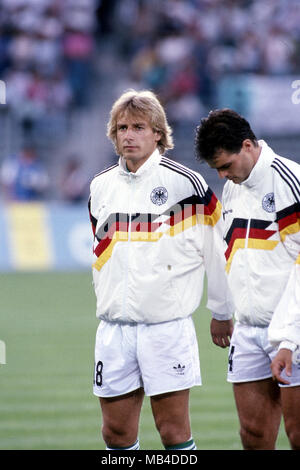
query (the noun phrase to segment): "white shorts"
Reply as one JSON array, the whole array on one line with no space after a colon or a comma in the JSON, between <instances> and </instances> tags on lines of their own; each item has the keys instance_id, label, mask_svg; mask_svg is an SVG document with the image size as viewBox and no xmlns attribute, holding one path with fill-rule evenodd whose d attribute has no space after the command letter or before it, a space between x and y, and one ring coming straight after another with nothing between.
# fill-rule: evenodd
<instances>
[{"instance_id":1,"label":"white shorts","mask_svg":"<svg viewBox=\"0 0 300 470\"><path fill-rule=\"evenodd\" d=\"M268 340L268 327L257 327L245 325L237 322L234 326L234 331L231 340L229 351L227 381L235 383L261 380L272 377L270 365L277 352L271 345ZM293 364L291 377L287 377L284 370L282 373L282 377L287 379L290 383L289 385L278 384L283 387L300 386L300 364Z\"/></svg>"},{"instance_id":2,"label":"white shorts","mask_svg":"<svg viewBox=\"0 0 300 470\"><path fill-rule=\"evenodd\" d=\"M201 385L200 365L197 339L193 321L190 317L158 324L123 324L101 321L97 330L95 349L95 364L93 392L96 396L109 397L123 395L139 388L143 387L146 395L151 396L174 391L188 389L196 385Z\"/></svg>"}]
</instances>

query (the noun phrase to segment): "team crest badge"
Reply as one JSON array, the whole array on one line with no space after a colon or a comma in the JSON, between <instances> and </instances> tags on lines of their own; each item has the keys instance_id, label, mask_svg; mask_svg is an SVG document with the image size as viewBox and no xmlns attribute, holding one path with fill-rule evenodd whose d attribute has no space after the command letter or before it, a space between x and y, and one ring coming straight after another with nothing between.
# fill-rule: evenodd
<instances>
[{"instance_id":1,"label":"team crest badge","mask_svg":"<svg viewBox=\"0 0 300 470\"><path fill-rule=\"evenodd\" d=\"M264 210L270 213L275 211L275 202L274 193L267 193L263 198L262 202L262 206Z\"/></svg>"},{"instance_id":2,"label":"team crest badge","mask_svg":"<svg viewBox=\"0 0 300 470\"><path fill-rule=\"evenodd\" d=\"M166 188L164 187L158 187L154 189L153 189L150 196L152 202L157 205L162 205L167 201L168 197L168 192Z\"/></svg>"}]
</instances>

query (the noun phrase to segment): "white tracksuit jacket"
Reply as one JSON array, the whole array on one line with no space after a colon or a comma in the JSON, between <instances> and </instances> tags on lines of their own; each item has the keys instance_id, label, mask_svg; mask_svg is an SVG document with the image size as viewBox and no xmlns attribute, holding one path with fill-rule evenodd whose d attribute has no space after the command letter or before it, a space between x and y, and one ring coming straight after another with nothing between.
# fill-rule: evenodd
<instances>
[{"instance_id":1,"label":"white tracksuit jacket","mask_svg":"<svg viewBox=\"0 0 300 470\"><path fill-rule=\"evenodd\" d=\"M207 185L201 175L163 156L156 150L135 174L128 172L121 157L119 163L100 173L91 181L89 206L94 238L93 282L97 299L97 317L106 321L148 323L159 323L189 316L195 311L201 301L205 270L208 278L208 299L207 306L219 320L231 318L233 310L225 273L225 260L223 252L221 204Z\"/></svg>"},{"instance_id":2,"label":"white tracksuit jacket","mask_svg":"<svg viewBox=\"0 0 300 470\"><path fill-rule=\"evenodd\" d=\"M258 326L269 326L269 339L274 346L287 347L293 351L300 342L300 178L300 166L294 162L276 155L264 141L258 141L262 149L258 160L247 180L240 184L235 184L229 181L225 184L222 197L223 215L225 225L226 259L226 270L235 305L235 318L241 323Z\"/></svg>"}]
</instances>

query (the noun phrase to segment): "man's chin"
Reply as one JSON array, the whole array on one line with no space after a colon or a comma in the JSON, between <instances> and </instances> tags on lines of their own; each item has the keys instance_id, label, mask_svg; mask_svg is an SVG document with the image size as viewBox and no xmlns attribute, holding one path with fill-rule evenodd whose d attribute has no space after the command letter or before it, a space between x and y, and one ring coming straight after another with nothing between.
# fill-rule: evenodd
<instances>
[{"instance_id":1,"label":"man's chin","mask_svg":"<svg viewBox=\"0 0 300 470\"><path fill-rule=\"evenodd\" d=\"M231 178L227 178L227 179L235 184L240 184L241 182L242 181L238 178L235 177Z\"/></svg>"}]
</instances>

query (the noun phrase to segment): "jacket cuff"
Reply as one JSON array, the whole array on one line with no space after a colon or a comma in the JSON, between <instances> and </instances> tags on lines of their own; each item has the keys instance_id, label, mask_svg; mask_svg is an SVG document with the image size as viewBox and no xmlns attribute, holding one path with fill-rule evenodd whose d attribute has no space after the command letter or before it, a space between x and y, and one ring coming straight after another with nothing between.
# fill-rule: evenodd
<instances>
[{"instance_id":1,"label":"jacket cuff","mask_svg":"<svg viewBox=\"0 0 300 470\"><path fill-rule=\"evenodd\" d=\"M294 343L286 340L281 342L278 349L287 349L292 351L293 353L297 348L297 344Z\"/></svg>"},{"instance_id":2,"label":"jacket cuff","mask_svg":"<svg viewBox=\"0 0 300 470\"><path fill-rule=\"evenodd\" d=\"M217 320L220 321L226 321L232 319L232 314L228 313L224 314L220 314L212 312L212 317Z\"/></svg>"}]
</instances>

